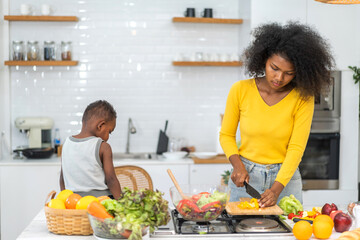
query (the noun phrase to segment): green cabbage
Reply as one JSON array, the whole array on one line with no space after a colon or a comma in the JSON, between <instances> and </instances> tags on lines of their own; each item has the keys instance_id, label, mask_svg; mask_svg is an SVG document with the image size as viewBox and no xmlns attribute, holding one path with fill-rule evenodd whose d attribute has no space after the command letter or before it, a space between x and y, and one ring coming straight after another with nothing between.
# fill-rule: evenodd
<instances>
[{"instance_id":1,"label":"green cabbage","mask_svg":"<svg viewBox=\"0 0 360 240\"><path fill-rule=\"evenodd\" d=\"M279 203L279 207L283 210L285 215L287 215L291 213L293 213L297 215L299 211L303 211L303 207L299 200L298 201L292 193L290 196L286 196L281 199Z\"/></svg>"}]
</instances>

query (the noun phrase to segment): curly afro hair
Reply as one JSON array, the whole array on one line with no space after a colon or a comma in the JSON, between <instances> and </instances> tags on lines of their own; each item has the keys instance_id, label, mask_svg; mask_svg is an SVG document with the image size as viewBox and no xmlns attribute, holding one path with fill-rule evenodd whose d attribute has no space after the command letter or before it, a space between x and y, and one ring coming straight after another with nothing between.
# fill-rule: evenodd
<instances>
[{"instance_id":1,"label":"curly afro hair","mask_svg":"<svg viewBox=\"0 0 360 240\"><path fill-rule=\"evenodd\" d=\"M265 75L265 65L268 58L275 54L277 54L291 62L295 68L296 74L294 78L290 83L292 87L297 89L303 98L307 98L311 96L319 96L320 93L327 89L331 82L330 71L335 67L335 62L331 52L329 44L314 30L308 26L295 22L289 22L285 25L281 25L277 23L272 23L261 25L253 30L254 41L244 50L245 64L248 74L252 77L260 77Z\"/></svg>"}]
</instances>

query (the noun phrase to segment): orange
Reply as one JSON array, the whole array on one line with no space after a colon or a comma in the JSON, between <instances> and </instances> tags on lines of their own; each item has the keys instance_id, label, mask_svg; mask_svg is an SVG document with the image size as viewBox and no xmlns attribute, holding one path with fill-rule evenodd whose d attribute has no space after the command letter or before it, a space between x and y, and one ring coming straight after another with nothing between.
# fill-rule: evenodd
<instances>
[{"instance_id":1,"label":"orange","mask_svg":"<svg viewBox=\"0 0 360 240\"><path fill-rule=\"evenodd\" d=\"M313 222L313 231L316 238L321 239L326 239L330 237L332 233L334 224L333 220L327 215L320 215L316 217Z\"/></svg>"},{"instance_id":2,"label":"orange","mask_svg":"<svg viewBox=\"0 0 360 240\"><path fill-rule=\"evenodd\" d=\"M68 209L76 209L76 205L78 201L82 198L79 194L74 193L72 194L66 199L65 203L65 207Z\"/></svg>"},{"instance_id":3,"label":"orange","mask_svg":"<svg viewBox=\"0 0 360 240\"><path fill-rule=\"evenodd\" d=\"M64 202L65 204L66 199L72 194L74 193L70 190L66 189L64 190L63 190L57 195L56 199L58 199Z\"/></svg>"},{"instance_id":4,"label":"orange","mask_svg":"<svg viewBox=\"0 0 360 240\"><path fill-rule=\"evenodd\" d=\"M51 199L49 203L48 202L48 207L58 209L65 209L65 205L64 202L58 199Z\"/></svg>"},{"instance_id":5,"label":"orange","mask_svg":"<svg viewBox=\"0 0 360 240\"><path fill-rule=\"evenodd\" d=\"M107 196L98 196L100 197L96 197L98 198L100 203L104 200L109 199L111 198Z\"/></svg>"},{"instance_id":6,"label":"orange","mask_svg":"<svg viewBox=\"0 0 360 240\"><path fill-rule=\"evenodd\" d=\"M322 214L317 216L316 217L314 221L314 222L321 221L326 221L330 224L331 224L333 228L334 224L334 222L329 215Z\"/></svg>"},{"instance_id":7,"label":"orange","mask_svg":"<svg viewBox=\"0 0 360 240\"><path fill-rule=\"evenodd\" d=\"M90 196L85 196L80 199L77 203L76 205L76 209L87 209L88 205L92 202L95 201L99 202L99 199L95 198L97 197L92 196L88 195Z\"/></svg>"},{"instance_id":8,"label":"orange","mask_svg":"<svg viewBox=\"0 0 360 240\"><path fill-rule=\"evenodd\" d=\"M296 223L295 224L292 231L293 231L294 236L299 240L307 240L312 236L313 230L312 226L309 222L305 221L300 221Z\"/></svg>"}]
</instances>

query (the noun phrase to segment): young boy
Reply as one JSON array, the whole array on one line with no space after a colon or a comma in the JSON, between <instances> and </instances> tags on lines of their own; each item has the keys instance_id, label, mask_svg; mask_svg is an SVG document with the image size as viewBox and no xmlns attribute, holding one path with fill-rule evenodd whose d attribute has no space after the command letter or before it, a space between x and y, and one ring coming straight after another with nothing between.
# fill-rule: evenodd
<instances>
[{"instance_id":1,"label":"young boy","mask_svg":"<svg viewBox=\"0 0 360 240\"><path fill-rule=\"evenodd\" d=\"M98 100L88 105L82 117L82 127L81 131L78 135L70 136L65 141L62 150L62 158L60 178L60 186L61 190L68 189L82 196L89 195L95 196L112 195L116 199L121 198L121 189L120 184L115 174L112 157L112 150L109 144L106 142L116 126L116 112L111 104L104 100Z\"/></svg>"}]
</instances>

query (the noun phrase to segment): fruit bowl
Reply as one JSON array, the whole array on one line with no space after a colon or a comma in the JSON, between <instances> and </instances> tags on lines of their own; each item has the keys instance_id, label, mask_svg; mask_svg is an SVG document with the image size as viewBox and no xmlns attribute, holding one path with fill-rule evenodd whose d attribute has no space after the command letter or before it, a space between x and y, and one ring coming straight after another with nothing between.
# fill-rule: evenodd
<instances>
[{"instance_id":1,"label":"fruit bowl","mask_svg":"<svg viewBox=\"0 0 360 240\"><path fill-rule=\"evenodd\" d=\"M98 239L125 239L129 238L129 237L132 232L132 231L126 229L122 224L120 220L115 218L113 219L110 218L104 219L96 217L88 213L88 217L95 236ZM148 227L146 226L141 226L142 228L142 236L146 235L148 231Z\"/></svg>"},{"instance_id":2,"label":"fruit bowl","mask_svg":"<svg viewBox=\"0 0 360 240\"><path fill-rule=\"evenodd\" d=\"M218 185L196 184L191 184L187 185L179 185L185 195L189 197L189 199L183 199L178 191L175 186L170 188L170 194L172 202L177 210L182 216L185 220L189 220L197 222L205 222L213 220L217 218L222 212L224 210L229 198L229 188L226 186Z\"/></svg>"}]
</instances>

